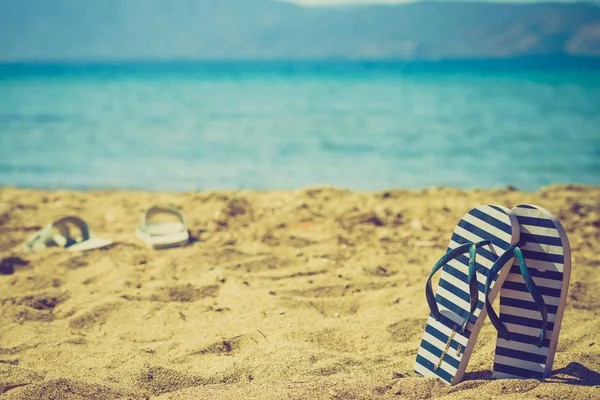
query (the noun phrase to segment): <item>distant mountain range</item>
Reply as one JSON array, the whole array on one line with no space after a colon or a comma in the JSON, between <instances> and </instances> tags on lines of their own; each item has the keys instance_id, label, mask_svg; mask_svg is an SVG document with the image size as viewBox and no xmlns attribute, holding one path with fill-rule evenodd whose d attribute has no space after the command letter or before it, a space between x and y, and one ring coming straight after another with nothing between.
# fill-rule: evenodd
<instances>
[{"instance_id":1,"label":"distant mountain range","mask_svg":"<svg viewBox=\"0 0 600 400\"><path fill-rule=\"evenodd\" d=\"M261 60L284 59L372 59L425 60L507 58L525 56L577 56L600 57L600 5L592 3L541 3L529 4L473 2L428 1L401 5L378 5L307 7L270 0L0 0L0 60L72 60L191 59L208 60L252 59Z\"/></svg>"}]
</instances>

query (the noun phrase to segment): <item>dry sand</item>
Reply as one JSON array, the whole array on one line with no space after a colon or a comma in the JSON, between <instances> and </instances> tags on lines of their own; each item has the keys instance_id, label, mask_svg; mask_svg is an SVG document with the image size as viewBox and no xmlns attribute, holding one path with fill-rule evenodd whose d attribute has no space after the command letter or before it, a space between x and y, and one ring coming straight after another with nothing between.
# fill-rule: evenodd
<instances>
[{"instance_id":1,"label":"dry sand","mask_svg":"<svg viewBox=\"0 0 600 400\"><path fill-rule=\"evenodd\" d=\"M79 192L0 189L0 313L0 398L5 399L107 399L116 398L197 399L245 399L497 398L600 398L600 187L556 186L532 194L505 189L495 191L440 189L362 193L332 189L310 189L281 192L225 192L174 194L118 192ZM569 233L573 255L573 274L553 375L545 381L491 381L495 333L488 321L480 336L463 383L454 387L414 375L413 364L428 311L424 296L424 283L432 265L443 253L455 224L469 208L487 203L509 206L532 202L555 212ZM108 249L78 255L54 248L31 256L20 253L21 242L34 230L64 214L76 214L87 220L99 236L115 239L119 243ZM188 214L194 243L186 248L158 251L147 250L133 235L141 210L156 203L178 205Z\"/></svg>"}]
</instances>

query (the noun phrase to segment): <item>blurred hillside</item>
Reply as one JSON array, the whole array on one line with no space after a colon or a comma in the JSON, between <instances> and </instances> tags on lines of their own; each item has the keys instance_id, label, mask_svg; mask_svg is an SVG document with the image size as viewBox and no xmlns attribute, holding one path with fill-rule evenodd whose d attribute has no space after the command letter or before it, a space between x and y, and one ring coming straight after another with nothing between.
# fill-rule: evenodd
<instances>
[{"instance_id":1,"label":"blurred hillside","mask_svg":"<svg viewBox=\"0 0 600 400\"><path fill-rule=\"evenodd\" d=\"M467 2L422 2L410 4L319 7L307 7L267 0L1 0L0 5L0 60L71 60L166 59L181 58L204 59L395 59L420 60L496 58L549 55L600 56L600 6L590 3L557 3L511 4Z\"/></svg>"}]
</instances>

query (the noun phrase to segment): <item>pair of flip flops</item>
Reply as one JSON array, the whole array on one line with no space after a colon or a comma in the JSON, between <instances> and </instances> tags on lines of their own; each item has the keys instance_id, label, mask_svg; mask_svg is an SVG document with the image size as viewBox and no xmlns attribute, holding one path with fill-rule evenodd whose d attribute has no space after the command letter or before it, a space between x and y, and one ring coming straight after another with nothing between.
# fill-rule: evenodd
<instances>
[{"instance_id":1,"label":"pair of flip flops","mask_svg":"<svg viewBox=\"0 0 600 400\"><path fill-rule=\"evenodd\" d=\"M492 376L497 379L507 378L540 379L550 376L565 306L570 277L571 257L567 235L559 221L545 209L532 205L521 205L511 209L490 205L476 208L468 212L459 222L452 235L447 252L435 265L426 283L426 299L431 310L416 359L415 372L423 376L436 377L451 385L461 382L478 335L487 315L498 332ZM438 270L442 270L436 295L432 291L431 279ZM499 317L491 306L499 293L500 299L500 312Z\"/></svg>"},{"instance_id":2,"label":"pair of flip flops","mask_svg":"<svg viewBox=\"0 0 600 400\"><path fill-rule=\"evenodd\" d=\"M49 247L61 247L73 252L80 252L109 247L114 241L95 237L86 222L77 216L68 216L53 222L31 236L25 242L24 247L25 253L34 253ZM139 226L136 231L136 236L144 242L149 248L160 249L182 246L188 244L190 238L186 218L182 211L175 207L155 207L150 208L142 214ZM153 220L160 216L175 217L176 221L167 221Z\"/></svg>"}]
</instances>

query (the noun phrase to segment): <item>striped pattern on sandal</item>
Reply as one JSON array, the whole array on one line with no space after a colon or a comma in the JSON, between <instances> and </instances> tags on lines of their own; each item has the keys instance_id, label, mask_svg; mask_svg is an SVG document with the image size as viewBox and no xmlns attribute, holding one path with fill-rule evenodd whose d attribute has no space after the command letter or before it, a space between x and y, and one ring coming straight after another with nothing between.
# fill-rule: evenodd
<instances>
[{"instance_id":1,"label":"striped pattern on sandal","mask_svg":"<svg viewBox=\"0 0 600 400\"><path fill-rule=\"evenodd\" d=\"M493 370L493 378L530 378L541 379L548 376L551 372L569 285L571 263L569 243L565 230L557 219L541 207L529 205L519 205L512 210L520 223L520 238L526 243L521 248L528 269L537 288L543 297L548 314L545 339L542 347L538 347L543 318L526 286L517 262L512 265L509 274L500 291L500 320L510 333L511 341L498 337Z\"/></svg>"},{"instance_id":2,"label":"striped pattern on sandal","mask_svg":"<svg viewBox=\"0 0 600 400\"><path fill-rule=\"evenodd\" d=\"M475 243L485 240L491 240L490 244L477 249L475 261L478 299L475 310L463 333L461 327L470 314L471 304L468 275L470 258L466 255L459 256L443 265L435 300L440 312L440 318L436 320L434 313L430 314L416 359L415 372L424 376L437 377L449 384L459 383L462 379L476 340L486 315L483 302L486 280L490 269L499 256L508 248L519 240L519 231L517 219L508 208L497 206L481 206L470 211L461 219L454 231L448 247L449 252L466 243ZM495 282L503 282L510 269L504 267ZM499 287L492 286L490 294L492 300L497 293Z\"/></svg>"}]
</instances>

